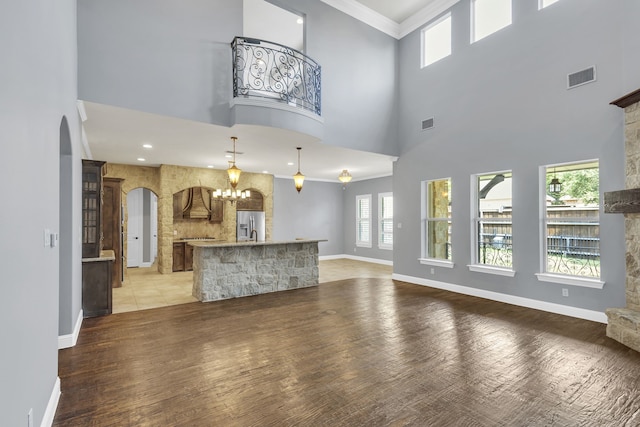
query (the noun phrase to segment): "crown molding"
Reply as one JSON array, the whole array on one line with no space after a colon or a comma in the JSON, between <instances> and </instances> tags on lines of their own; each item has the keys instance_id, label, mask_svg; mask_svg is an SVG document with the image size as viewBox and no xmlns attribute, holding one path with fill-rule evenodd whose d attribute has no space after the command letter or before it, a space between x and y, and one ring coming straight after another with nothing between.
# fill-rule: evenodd
<instances>
[{"instance_id":1,"label":"crown molding","mask_svg":"<svg viewBox=\"0 0 640 427\"><path fill-rule=\"evenodd\" d=\"M354 0L320 0L324 3L350 16L363 22L380 31L397 39L399 39L400 29L400 25L394 21L382 15Z\"/></svg>"},{"instance_id":2,"label":"crown molding","mask_svg":"<svg viewBox=\"0 0 640 427\"><path fill-rule=\"evenodd\" d=\"M348 15L365 23L378 30L399 40L430 21L435 18L461 0L434 0L425 7L399 24L394 21L363 5L355 0L320 0L324 3Z\"/></svg>"}]
</instances>

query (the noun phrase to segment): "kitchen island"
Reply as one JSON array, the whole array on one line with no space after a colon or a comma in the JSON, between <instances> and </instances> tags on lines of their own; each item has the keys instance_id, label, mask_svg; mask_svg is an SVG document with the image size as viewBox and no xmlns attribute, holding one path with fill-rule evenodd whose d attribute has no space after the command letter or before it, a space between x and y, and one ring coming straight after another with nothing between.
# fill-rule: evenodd
<instances>
[{"instance_id":1,"label":"kitchen island","mask_svg":"<svg viewBox=\"0 0 640 427\"><path fill-rule=\"evenodd\" d=\"M200 301L205 302L314 286L318 285L318 243L326 240L299 239L290 241L276 241L256 242L252 241L234 242L224 242L194 241L187 243L194 247L193 256L193 286L192 295Z\"/></svg>"}]
</instances>

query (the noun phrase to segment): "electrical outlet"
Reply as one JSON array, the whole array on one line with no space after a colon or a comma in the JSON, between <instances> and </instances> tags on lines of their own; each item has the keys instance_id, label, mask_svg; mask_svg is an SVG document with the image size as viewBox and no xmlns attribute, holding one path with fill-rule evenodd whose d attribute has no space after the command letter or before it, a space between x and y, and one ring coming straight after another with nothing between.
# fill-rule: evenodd
<instances>
[{"instance_id":1,"label":"electrical outlet","mask_svg":"<svg viewBox=\"0 0 640 427\"><path fill-rule=\"evenodd\" d=\"M433 274L431 275L435 274L435 269L433 268L430 269L430 274Z\"/></svg>"},{"instance_id":2,"label":"electrical outlet","mask_svg":"<svg viewBox=\"0 0 640 427\"><path fill-rule=\"evenodd\" d=\"M562 288L562 296L564 297L568 297L569 295L568 289L566 288Z\"/></svg>"},{"instance_id":3,"label":"electrical outlet","mask_svg":"<svg viewBox=\"0 0 640 427\"><path fill-rule=\"evenodd\" d=\"M33 408L30 408L27 415L28 427L33 427Z\"/></svg>"},{"instance_id":4,"label":"electrical outlet","mask_svg":"<svg viewBox=\"0 0 640 427\"><path fill-rule=\"evenodd\" d=\"M51 233L49 229L44 229L44 247L49 247L51 244Z\"/></svg>"}]
</instances>

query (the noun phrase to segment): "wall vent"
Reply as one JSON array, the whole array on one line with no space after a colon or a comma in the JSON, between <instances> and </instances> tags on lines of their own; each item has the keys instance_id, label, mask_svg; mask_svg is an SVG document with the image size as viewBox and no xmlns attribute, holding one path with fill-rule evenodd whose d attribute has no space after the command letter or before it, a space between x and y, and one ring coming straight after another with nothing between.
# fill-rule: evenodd
<instances>
[{"instance_id":1,"label":"wall vent","mask_svg":"<svg viewBox=\"0 0 640 427\"><path fill-rule=\"evenodd\" d=\"M422 128L423 132L425 130L432 129L434 126L434 118L430 118L422 121Z\"/></svg>"},{"instance_id":2,"label":"wall vent","mask_svg":"<svg viewBox=\"0 0 640 427\"><path fill-rule=\"evenodd\" d=\"M590 83L596 80L596 70L594 66L588 68L568 75L568 89L574 88L585 84Z\"/></svg>"}]
</instances>

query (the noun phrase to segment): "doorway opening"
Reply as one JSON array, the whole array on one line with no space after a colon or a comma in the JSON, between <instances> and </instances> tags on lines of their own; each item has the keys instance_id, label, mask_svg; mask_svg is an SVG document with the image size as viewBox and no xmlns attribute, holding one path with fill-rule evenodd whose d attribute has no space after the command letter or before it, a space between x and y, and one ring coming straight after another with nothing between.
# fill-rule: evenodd
<instances>
[{"instance_id":1,"label":"doorway opening","mask_svg":"<svg viewBox=\"0 0 640 427\"><path fill-rule=\"evenodd\" d=\"M157 220L158 216L158 200L157 195L150 190L145 188L136 188L127 193L127 247L126 264L127 268L146 267L150 267L155 263L158 253L158 224Z\"/></svg>"}]
</instances>

